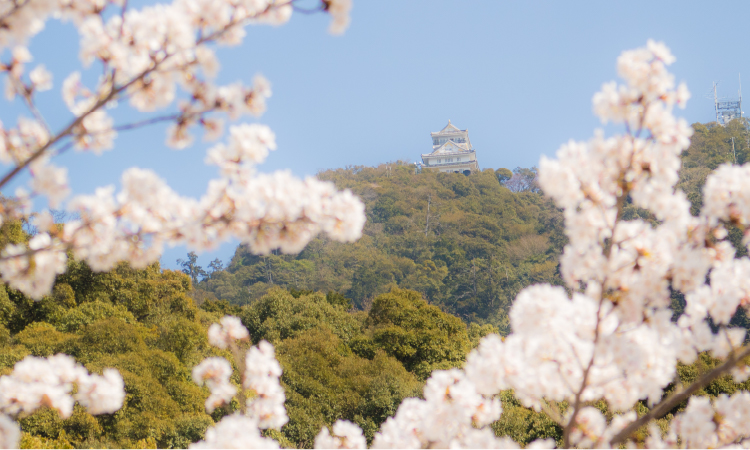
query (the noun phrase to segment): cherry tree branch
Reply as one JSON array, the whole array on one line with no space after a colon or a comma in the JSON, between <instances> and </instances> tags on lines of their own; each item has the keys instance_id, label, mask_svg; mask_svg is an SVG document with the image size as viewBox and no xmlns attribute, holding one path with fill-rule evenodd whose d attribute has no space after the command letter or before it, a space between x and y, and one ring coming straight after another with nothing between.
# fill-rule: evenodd
<instances>
[{"instance_id":1,"label":"cherry tree branch","mask_svg":"<svg viewBox=\"0 0 750 450\"><path fill-rule=\"evenodd\" d=\"M8 172L0 181L0 190L19 173L40 157L51 147L61 139L71 134L74 129L82 123L85 118L105 105L119 94L151 73L155 71L165 62L171 58L174 54L168 54L158 61L155 61L153 66L124 84L118 87L113 87L107 95L100 99L87 111L80 115L67 126L62 131L58 133L37 150L26 160ZM277 7L292 4L295 0L291 0L284 5L270 4L264 10L257 13L252 16L232 21L223 28L197 40L196 45L217 39L234 27L241 26L254 18L258 17Z\"/></svg>"},{"instance_id":2,"label":"cherry tree branch","mask_svg":"<svg viewBox=\"0 0 750 450\"><path fill-rule=\"evenodd\" d=\"M595 327L593 343L593 349L591 358L587 366L584 371L580 389L576 392L575 397L572 414L567 426L564 427L563 436L563 448L570 448L570 435L574 426L575 426L578 414L582 406L581 396L587 387L588 377L596 359L596 347L600 336L599 329L601 321L601 316L602 306L604 302L604 287L605 281L602 281L602 285L599 304L597 311L597 318Z\"/></svg>"},{"instance_id":3,"label":"cherry tree branch","mask_svg":"<svg viewBox=\"0 0 750 450\"><path fill-rule=\"evenodd\" d=\"M652 420L662 417L679 404L687 399L697 391L703 388L719 377L725 374L729 371L744 359L750 355L750 345L741 348L738 352L732 352L724 363L705 374L697 381L692 384L682 391L671 395L648 412L627 426L611 439L610 445L614 446L623 443L637 430Z\"/></svg>"},{"instance_id":4,"label":"cherry tree branch","mask_svg":"<svg viewBox=\"0 0 750 450\"><path fill-rule=\"evenodd\" d=\"M19 173L33 162L44 154L49 148L62 139L70 134L78 126L82 123L85 118L105 105L119 93L126 89L146 76L157 68L159 64L145 71L141 74L118 88L111 89L108 95L100 99L94 106L84 113L79 116L60 132L37 150L26 160L8 172L0 181L0 189L4 186Z\"/></svg>"}]
</instances>

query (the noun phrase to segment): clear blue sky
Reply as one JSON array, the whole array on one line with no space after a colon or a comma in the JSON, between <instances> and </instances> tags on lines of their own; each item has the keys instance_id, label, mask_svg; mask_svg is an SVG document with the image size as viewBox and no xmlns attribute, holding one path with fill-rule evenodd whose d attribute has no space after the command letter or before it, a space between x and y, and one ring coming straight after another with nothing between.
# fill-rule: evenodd
<instances>
[{"instance_id":1,"label":"clear blue sky","mask_svg":"<svg viewBox=\"0 0 750 450\"><path fill-rule=\"evenodd\" d=\"M600 124L591 112L591 97L602 83L616 78L615 59L623 50L642 46L650 38L666 42L678 59L671 69L679 81L685 81L693 95L686 110L677 112L691 123L713 121L713 101L705 98L714 81L720 81L719 95L736 96L738 73L746 74L748 98L750 102L750 60L747 56L748 37L743 25L750 16L750 2L604 1L526 1L354 0L351 27L342 38L327 35L327 15L294 15L290 23L281 27L251 27L243 46L220 50L222 67L218 82L248 81L259 72L271 81L274 93L267 113L257 121L269 125L276 133L279 148L260 169L266 171L289 168L298 176L314 175L318 170L353 165L374 165L399 159L414 161L431 147L429 132L441 129L449 119L460 128L468 128L482 168L534 166L542 154L551 155L568 139L586 140ZM206 146L201 144L178 153L165 147L163 126L120 135L115 149L101 156L65 154L57 163L68 165L74 193L91 193L97 186L119 183L120 173L129 166L152 167L182 195L200 196L217 171L203 164ZM53 124L61 125L69 117L58 91L65 76L77 67L78 38L71 24L50 23L31 43L36 62L44 62L55 76L55 88L40 97L40 106ZM203 266L216 256L228 262L237 244L233 242L199 258ZM22 107L17 101L9 105L3 100L0 117L4 124L13 124ZM175 260L188 252L184 247L168 250L161 260L165 267L176 267ZM116 114L124 120L130 115L125 111Z\"/></svg>"}]
</instances>

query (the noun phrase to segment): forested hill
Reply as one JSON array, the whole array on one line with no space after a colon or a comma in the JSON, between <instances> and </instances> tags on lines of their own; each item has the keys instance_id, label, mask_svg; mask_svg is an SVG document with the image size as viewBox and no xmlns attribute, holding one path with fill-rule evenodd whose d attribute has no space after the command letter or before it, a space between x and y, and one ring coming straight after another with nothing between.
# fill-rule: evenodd
<instances>
[{"instance_id":1,"label":"forested hill","mask_svg":"<svg viewBox=\"0 0 750 450\"><path fill-rule=\"evenodd\" d=\"M376 167L351 167L320 172L318 178L332 181L340 188L349 188L365 201L368 219L362 239L353 244L339 244L322 237L314 239L300 255L253 256L245 247L239 247L226 270L215 270L199 284L198 295L227 300L240 306L258 298L272 286L321 292L335 291L352 299L358 308L365 308L372 299L396 286L419 291L432 303L468 322L491 323L506 331L506 313L513 298L524 286L539 282L560 283L556 260L565 242L562 215L534 186L532 169L517 169L515 178L507 169L487 170L469 176L428 172L416 173L412 165L400 162ZM708 174L722 163L742 164L750 160L750 139L744 122L737 120L722 128L715 123L693 125L695 131L690 148L684 154L679 187L687 192L696 214L702 204L702 187ZM630 205L625 212L628 218L645 215ZM730 230L739 242L738 230Z\"/></svg>"},{"instance_id":2,"label":"forested hill","mask_svg":"<svg viewBox=\"0 0 750 450\"><path fill-rule=\"evenodd\" d=\"M258 298L272 286L325 292L336 291L352 299L357 307L364 308L376 296L396 286L420 291L428 301L469 322L492 323L504 330L506 313L510 302L523 287L538 282L559 283L557 260L564 240L562 214L534 187L532 170L521 170L511 185L513 192L502 183L510 172L504 169L497 172L490 169L470 176L429 172L416 174L413 165L395 163L376 167L354 167L320 172L318 178L332 181L340 188L349 188L366 203L367 221L362 239L352 244L335 243L323 237L314 239L300 255L281 255L257 256L240 246L226 270L214 272L198 287L232 303L241 305Z\"/></svg>"}]
</instances>

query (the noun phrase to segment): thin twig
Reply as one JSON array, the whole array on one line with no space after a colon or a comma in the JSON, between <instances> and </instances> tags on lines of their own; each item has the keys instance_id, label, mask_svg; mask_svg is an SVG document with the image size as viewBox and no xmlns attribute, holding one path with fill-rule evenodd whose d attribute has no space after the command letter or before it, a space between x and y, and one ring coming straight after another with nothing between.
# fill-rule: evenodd
<instances>
[{"instance_id":1,"label":"thin twig","mask_svg":"<svg viewBox=\"0 0 750 450\"><path fill-rule=\"evenodd\" d=\"M546 413L548 417L560 426L565 428L565 421L562 415L559 410L555 406L554 408L549 404L545 401L542 401L541 406L542 411Z\"/></svg>"},{"instance_id":2,"label":"thin twig","mask_svg":"<svg viewBox=\"0 0 750 450\"><path fill-rule=\"evenodd\" d=\"M22 87L18 91L26 104L28 108L37 121L44 127L48 134L51 134L51 130L48 124L41 113L33 102L32 93L31 89L27 89L25 85L20 79L16 79L11 77L14 85L18 88L18 84L20 83Z\"/></svg>"},{"instance_id":3,"label":"thin twig","mask_svg":"<svg viewBox=\"0 0 750 450\"><path fill-rule=\"evenodd\" d=\"M238 368L240 376L240 387L238 391L237 399L240 404L240 409L243 415L246 413L247 403L247 398L244 385L245 379L245 373L246 367L245 360L242 356L241 351L235 341L230 342L230 348Z\"/></svg>"},{"instance_id":4,"label":"thin twig","mask_svg":"<svg viewBox=\"0 0 750 450\"><path fill-rule=\"evenodd\" d=\"M307 9L294 5L293 2L290 2L295 12L301 13L304 14L312 14L320 12L325 11L325 8L322 6L315 8Z\"/></svg>"},{"instance_id":5,"label":"thin twig","mask_svg":"<svg viewBox=\"0 0 750 450\"><path fill-rule=\"evenodd\" d=\"M597 318L595 327L594 344L594 350L588 365L584 370L583 377L579 391L576 393L571 417L568 423L564 428L563 435L563 448L570 448L570 435L573 427L576 423L577 416L580 411L582 404L581 398L583 393L587 387L588 377L593 366L596 356L596 345L598 342L601 319L602 306L604 303L604 287L606 280L602 282L599 305L597 311Z\"/></svg>"},{"instance_id":6,"label":"thin twig","mask_svg":"<svg viewBox=\"0 0 750 450\"><path fill-rule=\"evenodd\" d=\"M177 113L173 114L155 117L131 123L119 125L113 128L116 131L123 131L132 129L157 123L176 119L183 115L181 113Z\"/></svg>"}]
</instances>

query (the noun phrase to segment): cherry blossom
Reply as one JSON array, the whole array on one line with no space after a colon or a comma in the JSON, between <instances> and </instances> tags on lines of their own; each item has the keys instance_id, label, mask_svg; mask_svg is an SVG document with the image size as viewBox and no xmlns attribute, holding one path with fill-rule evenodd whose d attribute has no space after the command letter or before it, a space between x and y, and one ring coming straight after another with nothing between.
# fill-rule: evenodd
<instances>
[{"instance_id":1,"label":"cherry blossom","mask_svg":"<svg viewBox=\"0 0 750 450\"><path fill-rule=\"evenodd\" d=\"M221 143L209 150L207 162L219 167L221 177L209 183L203 199L183 198L174 192L153 173L135 168L123 172L123 192L116 194L105 186L92 194L70 198L65 169L53 166L48 160L69 147L98 154L114 147L118 132L168 120L167 145L183 149L193 142L191 130L201 127L207 140L218 139L223 131L221 114L234 121L244 115L261 116L271 95L270 81L257 74L249 86L239 82L217 86L212 80L220 69L214 45L238 45L243 39L246 25L279 25L287 22L295 7L294 0L253 0L233 1L177 0L135 8L123 1L54 0L7 1L0 6L0 49L12 47L11 58L0 66L6 76L8 97L22 96L34 118L19 118L16 127L0 127L0 161L15 167L0 182L0 188L27 167L32 171L31 196L45 196L53 208L62 205L82 218L66 225L62 233L51 233L46 247L7 247L1 257L2 278L36 299L48 292L50 280L65 268L51 263L39 268L35 255L71 252L97 270L108 270L121 260L140 268L158 259L164 246L186 244L196 250L211 249L226 239L238 238L260 254L276 249L297 253L317 234L324 231L337 240L348 242L359 238L364 221L364 205L347 191L338 193L330 183L296 179L286 172L267 175L258 174L254 168L276 147L274 134L268 127L254 123L231 126L227 144ZM80 35L80 57L85 69L96 61L104 68L97 82L87 86L78 70L67 76L62 84L62 98L75 118L58 131L49 130L34 101L35 93L52 88L52 77L43 64L37 66L24 78L25 67L33 58L25 44L53 17L72 21ZM172 108L172 113L118 126L105 109L125 103L144 114ZM332 32L341 32L349 23L350 0L320 1L320 9L333 16ZM152 189L148 196L134 192L142 185Z\"/></svg>"},{"instance_id":2,"label":"cherry blossom","mask_svg":"<svg viewBox=\"0 0 750 450\"><path fill-rule=\"evenodd\" d=\"M92 414L103 414L112 413L121 408L125 397L123 378L115 369L105 369L102 375L91 374L67 355L58 354L47 358L29 356L16 364L11 374L0 377L0 447L5 448L15 448L19 445L20 431L8 416L16 417L22 414L30 414L44 405L55 409L65 418L70 417L73 411L73 405L77 401ZM77 387L77 392L72 395L73 387Z\"/></svg>"},{"instance_id":3,"label":"cherry blossom","mask_svg":"<svg viewBox=\"0 0 750 450\"><path fill-rule=\"evenodd\" d=\"M261 341L258 345L250 348L246 354L243 387L255 394L247 399L246 414L258 421L258 426L263 429L274 428L279 429L289 421L284 405L285 397L283 389L279 382L282 372L281 367L275 358L274 346L265 341Z\"/></svg>"},{"instance_id":4,"label":"cherry blossom","mask_svg":"<svg viewBox=\"0 0 750 450\"><path fill-rule=\"evenodd\" d=\"M366 440L362 433L362 431L357 425L345 420L337 420L333 425L331 434L325 426L315 439L314 447L317 449L367 449Z\"/></svg>"},{"instance_id":5,"label":"cherry blossom","mask_svg":"<svg viewBox=\"0 0 750 450\"><path fill-rule=\"evenodd\" d=\"M191 446L191 448L278 448L278 442L260 436L260 429L280 428L289 421L284 405L285 397L283 389L279 381L282 373L281 367L275 357L274 347L264 340L243 353L238 346L239 342L248 339L249 333L237 317L227 316L221 319L221 324L213 324L209 329L209 343L223 349L231 348L236 363L239 367L241 384L238 388L231 384L232 365L226 359L218 357L207 358L193 369L193 380L199 384L206 383L211 393L206 402L206 408L210 413L215 407L229 402L236 397L241 405L241 413L225 417L213 428L207 432L205 440Z\"/></svg>"},{"instance_id":6,"label":"cherry blossom","mask_svg":"<svg viewBox=\"0 0 750 450\"><path fill-rule=\"evenodd\" d=\"M239 318L232 316L226 316L221 319L220 324L212 324L208 330L208 338L210 344L222 349L225 349L237 340L249 340L249 335L247 330L242 324Z\"/></svg>"},{"instance_id":7,"label":"cherry blossom","mask_svg":"<svg viewBox=\"0 0 750 450\"><path fill-rule=\"evenodd\" d=\"M0 414L0 448L7 449L18 448L21 437L21 431L19 426L15 421L11 420L8 416Z\"/></svg>"},{"instance_id":8,"label":"cherry blossom","mask_svg":"<svg viewBox=\"0 0 750 450\"><path fill-rule=\"evenodd\" d=\"M205 382L211 393L207 399L205 404L207 412L212 412L217 407L230 402L238 390L229 382L232 371L232 367L226 359L217 357L212 358L208 358L193 368L192 375L193 381L200 385Z\"/></svg>"},{"instance_id":9,"label":"cherry blossom","mask_svg":"<svg viewBox=\"0 0 750 450\"><path fill-rule=\"evenodd\" d=\"M190 449L278 449L279 445L275 440L268 438L262 436L258 427L257 421L244 415L234 414L225 417L214 426L206 430L205 440L190 445Z\"/></svg>"}]
</instances>

